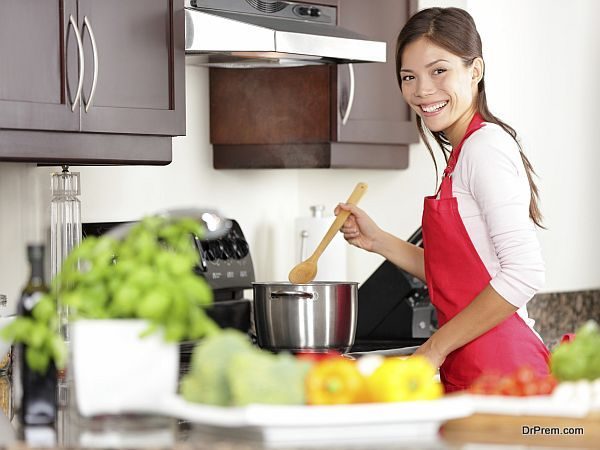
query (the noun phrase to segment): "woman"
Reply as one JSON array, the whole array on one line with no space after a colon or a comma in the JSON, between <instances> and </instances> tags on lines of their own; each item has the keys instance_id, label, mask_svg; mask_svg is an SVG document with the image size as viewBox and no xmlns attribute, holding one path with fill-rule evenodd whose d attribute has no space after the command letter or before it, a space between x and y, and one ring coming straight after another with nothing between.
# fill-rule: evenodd
<instances>
[{"instance_id":1,"label":"woman","mask_svg":"<svg viewBox=\"0 0 600 450\"><path fill-rule=\"evenodd\" d=\"M416 352L428 358L440 371L441 379L447 392L466 389L481 373L509 373L524 365L531 366L540 376L548 373L548 351L531 325L524 305L544 283L544 266L534 226L541 226L541 216L537 204L537 189L532 179L533 169L522 151L512 128L491 114L487 106L481 41L472 17L466 11L455 8L429 8L413 15L399 34L396 53L397 76L404 99L416 113L419 132L433 158L433 152L426 135L431 134L444 153L447 163L437 195L425 198L422 223L424 250L381 230L364 211L352 205L340 204L337 210L343 209L352 212L341 230L349 243L363 249L380 254L404 270L427 282L431 300L436 308L440 327Z\"/></svg>"}]
</instances>

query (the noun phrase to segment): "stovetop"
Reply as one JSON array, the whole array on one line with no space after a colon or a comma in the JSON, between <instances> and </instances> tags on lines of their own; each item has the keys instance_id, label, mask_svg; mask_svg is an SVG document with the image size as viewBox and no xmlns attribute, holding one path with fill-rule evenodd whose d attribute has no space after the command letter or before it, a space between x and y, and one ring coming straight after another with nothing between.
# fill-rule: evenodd
<instances>
[{"instance_id":1,"label":"stovetop","mask_svg":"<svg viewBox=\"0 0 600 450\"><path fill-rule=\"evenodd\" d=\"M419 346L425 342L426 338L405 338L407 339L391 340L356 340L348 353L365 352L380 350L396 349L408 347ZM188 372L191 361L191 357L194 347L197 342L191 341L180 343L180 373L184 374ZM250 340L256 344L256 341L250 334L249 336Z\"/></svg>"},{"instance_id":2,"label":"stovetop","mask_svg":"<svg viewBox=\"0 0 600 450\"><path fill-rule=\"evenodd\" d=\"M384 340L356 340L354 344L351 348L350 352L362 352L378 350L384 350L408 347L419 346L425 342L427 338L404 338L406 339Z\"/></svg>"}]
</instances>

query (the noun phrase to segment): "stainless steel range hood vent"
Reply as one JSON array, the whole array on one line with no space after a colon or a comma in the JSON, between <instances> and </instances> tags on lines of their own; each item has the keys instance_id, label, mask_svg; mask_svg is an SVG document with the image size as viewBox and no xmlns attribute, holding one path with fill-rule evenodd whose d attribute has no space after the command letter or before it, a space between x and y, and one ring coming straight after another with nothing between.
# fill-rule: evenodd
<instances>
[{"instance_id":1,"label":"stainless steel range hood vent","mask_svg":"<svg viewBox=\"0 0 600 450\"><path fill-rule=\"evenodd\" d=\"M222 67L267 67L374 62L386 62L386 43L372 40L336 25L336 8L278 0L186 0L185 17L186 21L185 44L187 61L193 64Z\"/></svg>"}]
</instances>

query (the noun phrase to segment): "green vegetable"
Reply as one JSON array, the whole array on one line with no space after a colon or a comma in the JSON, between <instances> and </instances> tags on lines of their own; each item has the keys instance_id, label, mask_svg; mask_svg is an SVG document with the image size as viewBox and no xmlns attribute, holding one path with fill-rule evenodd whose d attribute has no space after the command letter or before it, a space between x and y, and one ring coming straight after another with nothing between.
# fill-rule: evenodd
<instances>
[{"instance_id":1,"label":"green vegetable","mask_svg":"<svg viewBox=\"0 0 600 450\"><path fill-rule=\"evenodd\" d=\"M282 354L276 355L263 351L255 351L247 353L235 354L228 369L227 376L232 396L231 404L241 406L255 403L272 404L305 404L305 386L304 381L310 367L310 362L297 360L291 354Z\"/></svg>"},{"instance_id":2,"label":"green vegetable","mask_svg":"<svg viewBox=\"0 0 600 450\"><path fill-rule=\"evenodd\" d=\"M298 360L289 354L274 355L251 345L246 336L237 330L225 330L218 335L210 336L198 344L193 353L190 372L182 378L181 389L182 396L188 401L223 406L241 406L253 403L282 404L304 404L304 380L310 366L310 362Z\"/></svg>"},{"instance_id":3,"label":"green vegetable","mask_svg":"<svg viewBox=\"0 0 600 450\"><path fill-rule=\"evenodd\" d=\"M10 341L22 343L26 346L25 359L29 367L40 373L45 373L52 360L58 368L63 368L66 360L66 348L61 338L56 332L58 324L56 305L49 294L44 294L33 308L31 317L18 317L3 329L0 337Z\"/></svg>"},{"instance_id":4,"label":"green vegetable","mask_svg":"<svg viewBox=\"0 0 600 450\"><path fill-rule=\"evenodd\" d=\"M575 339L571 342L566 342L559 345L552 353L550 363L551 370L554 376L560 381L572 381L585 379L590 380L594 380L600 378L600 328L596 322L592 321L588 321L576 332Z\"/></svg>"},{"instance_id":5,"label":"green vegetable","mask_svg":"<svg viewBox=\"0 0 600 450\"><path fill-rule=\"evenodd\" d=\"M28 345L27 363L34 369L43 372L51 360L62 368L65 352L57 333L57 304L69 306L71 319L140 318L149 320L151 325L144 335L162 329L168 341L179 341L185 339L197 339L220 332L218 326L207 316L204 308L213 303L212 291L204 279L197 276L193 270L198 262L199 255L192 242L191 234L202 237L204 230L198 221L189 218L171 219L160 217L148 217L134 225L121 241L108 236L87 238L69 254L60 272L52 281L50 293L42 298L32 311L32 318L19 317L3 330L3 336Z\"/></svg>"},{"instance_id":6,"label":"green vegetable","mask_svg":"<svg viewBox=\"0 0 600 450\"><path fill-rule=\"evenodd\" d=\"M217 332L218 328L206 314L203 306L212 304L212 291L204 280L192 272L198 261L199 255L192 244L191 233L202 237L203 229L199 222L188 218L173 220L157 217L150 217L144 219L131 228L125 238L119 241L108 236L87 238L67 258L61 272L55 279L53 285L59 288L57 298L70 307L76 317L91 318L140 318L149 320L152 324L152 330L164 329L166 340L196 339Z\"/></svg>"},{"instance_id":7,"label":"green vegetable","mask_svg":"<svg viewBox=\"0 0 600 450\"><path fill-rule=\"evenodd\" d=\"M190 372L182 379L181 388L181 393L187 401L225 406L231 404L231 396L228 379L226 378L227 370L234 355L254 351L247 337L240 332L230 329L226 329L221 334L210 337L199 343L194 350L192 357Z\"/></svg>"}]
</instances>

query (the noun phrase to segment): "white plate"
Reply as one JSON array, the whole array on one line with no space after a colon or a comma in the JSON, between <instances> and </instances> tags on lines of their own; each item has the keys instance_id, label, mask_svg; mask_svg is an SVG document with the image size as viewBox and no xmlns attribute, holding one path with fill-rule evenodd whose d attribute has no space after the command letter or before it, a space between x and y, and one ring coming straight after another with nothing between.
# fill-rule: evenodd
<instances>
[{"instance_id":1,"label":"white plate","mask_svg":"<svg viewBox=\"0 0 600 450\"><path fill-rule=\"evenodd\" d=\"M570 417L581 418L588 414L590 407L589 403L584 401L578 401L566 402L562 399L552 395L521 397L486 395L477 395L465 394L461 396L471 401L476 413L506 415L539 416L562 417Z\"/></svg>"},{"instance_id":2,"label":"white plate","mask_svg":"<svg viewBox=\"0 0 600 450\"><path fill-rule=\"evenodd\" d=\"M267 444L285 445L336 443L346 442L351 443L369 442L395 439L436 441L439 428L444 421L467 416L473 413L473 403L467 398L446 398L430 401L324 406L300 406L252 405L244 407L220 407L190 403L177 396L164 400L156 412L192 422L196 424L216 430L226 431L228 436L259 440Z\"/></svg>"}]
</instances>

